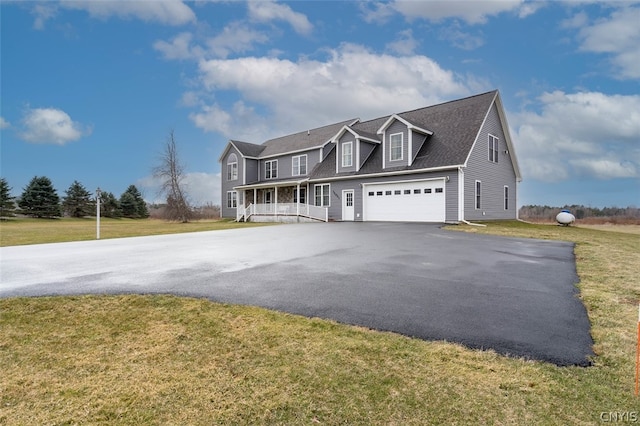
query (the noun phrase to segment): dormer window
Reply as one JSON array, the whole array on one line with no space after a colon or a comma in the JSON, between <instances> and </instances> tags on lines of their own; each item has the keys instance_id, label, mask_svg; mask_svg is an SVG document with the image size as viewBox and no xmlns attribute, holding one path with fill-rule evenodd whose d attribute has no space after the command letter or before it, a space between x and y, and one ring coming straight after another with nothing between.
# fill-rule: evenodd
<instances>
[{"instance_id":1,"label":"dormer window","mask_svg":"<svg viewBox=\"0 0 640 426\"><path fill-rule=\"evenodd\" d=\"M233 153L228 157L227 166L227 180L230 181L237 180L238 178L238 163L237 156Z\"/></svg>"},{"instance_id":2,"label":"dormer window","mask_svg":"<svg viewBox=\"0 0 640 426\"><path fill-rule=\"evenodd\" d=\"M265 179L273 179L277 178L277 176L278 160L268 160L270 161L265 161Z\"/></svg>"},{"instance_id":3,"label":"dormer window","mask_svg":"<svg viewBox=\"0 0 640 426\"><path fill-rule=\"evenodd\" d=\"M342 144L342 167L351 167L353 164L353 143L354 142L350 141Z\"/></svg>"},{"instance_id":4,"label":"dormer window","mask_svg":"<svg viewBox=\"0 0 640 426\"><path fill-rule=\"evenodd\" d=\"M390 161L398 161L403 159L403 133L397 133L390 135Z\"/></svg>"}]
</instances>

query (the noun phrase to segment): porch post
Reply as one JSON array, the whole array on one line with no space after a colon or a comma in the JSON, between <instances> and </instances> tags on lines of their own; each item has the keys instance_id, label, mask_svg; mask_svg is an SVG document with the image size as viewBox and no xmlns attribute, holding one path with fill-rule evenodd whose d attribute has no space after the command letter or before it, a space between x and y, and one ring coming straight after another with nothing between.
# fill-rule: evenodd
<instances>
[{"instance_id":1,"label":"porch post","mask_svg":"<svg viewBox=\"0 0 640 426\"><path fill-rule=\"evenodd\" d=\"M254 188L253 191L253 203L254 205L257 204L257 188Z\"/></svg>"},{"instance_id":2,"label":"porch post","mask_svg":"<svg viewBox=\"0 0 640 426\"><path fill-rule=\"evenodd\" d=\"M296 213L297 216L300 216L300 182L299 184L298 182L296 192L297 190L297 201L296 206L297 210Z\"/></svg>"},{"instance_id":3,"label":"porch post","mask_svg":"<svg viewBox=\"0 0 640 426\"><path fill-rule=\"evenodd\" d=\"M275 190L275 215L278 216L278 188L276 185Z\"/></svg>"}]
</instances>

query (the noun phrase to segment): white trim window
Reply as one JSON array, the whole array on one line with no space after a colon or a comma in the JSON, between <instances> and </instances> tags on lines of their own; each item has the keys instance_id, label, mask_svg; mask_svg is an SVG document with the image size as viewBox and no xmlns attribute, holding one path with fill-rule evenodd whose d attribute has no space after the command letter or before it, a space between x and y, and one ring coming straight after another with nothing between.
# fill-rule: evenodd
<instances>
[{"instance_id":1,"label":"white trim window","mask_svg":"<svg viewBox=\"0 0 640 426\"><path fill-rule=\"evenodd\" d=\"M403 159L403 133L390 134L390 161L398 161Z\"/></svg>"},{"instance_id":2,"label":"white trim window","mask_svg":"<svg viewBox=\"0 0 640 426\"><path fill-rule=\"evenodd\" d=\"M237 191L228 191L227 194L227 208L237 208Z\"/></svg>"},{"instance_id":3,"label":"white trim window","mask_svg":"<svg viewBox=\"0 0 640 426\"><path fill-rule=\"evenodd\" d=\"M227 180L229 181L233 181L238 179L238 162L237 157L234 152L228 157L227 166Z\"/></svg>"},{"instance_id":4,"label":"white trim window","mask_svg":"<svg viewBox=\"0 0 640 426\"><path fill-rule=\"evenodd\" d=\"M307 174L307 156L305 153L304 155L294 156L292 158L292 176L298 176Z\"/></svg>"},{"instance_id":5,"label":"white trim window","mask_svg":"<svg viewBox=\"0 0 640 426\"><path fill-rule=\"evenodd\" d=\"M351 167L353 164L353 143L354 142L350 141L342 144L342 167Z\"/></svg>"},{"instance_id":6,"label":"white trim window","mask_svg":"<svg viewBox=\"0 0 640 426\"><path fill-rule=\"evenodd\" d=\"M278 160L267 160L269 161L265 161L265 179L273 179L277 178L278 164Z\"/></svg>"},{"instance_id":7,"label":"white trim window","mask_svg":"<svg viewBox=\"0 0 640 426\"><path fill-rule=\"evenodd\" d=\"M498 163L499 142L498 138L490 134L488 136L488 153L489 157L488 158L490 162Z\"/></svg>"},{"instance_id":8,"label":"white trim window","mask_svg":"<svg viewBox=\"0 0 640 426\"><path fill-rule=\"evenodd\" d=\"M481 209L481 181L477 180L475 182L475 208L476 210Z\"/></svg>"},{"instance_id":9,"label":"white trim window","mask_svg":"<svg viewBox=\"0 0 640 426\"><path fill-rule=\"evenodd\" d=\"M330 207L330 184L319 184L315 186L315 205L323 207Z\"/></svg>"},{"instance_id":10,"label":"white trim window","mask_svg":"<svg viewBox=\"0 0 640 426\"><path fill-rule=\"evenodd\" d=\"M508 186L504 186L504 210L509 210L509 188Z\"/></svg>"}]
</instances>

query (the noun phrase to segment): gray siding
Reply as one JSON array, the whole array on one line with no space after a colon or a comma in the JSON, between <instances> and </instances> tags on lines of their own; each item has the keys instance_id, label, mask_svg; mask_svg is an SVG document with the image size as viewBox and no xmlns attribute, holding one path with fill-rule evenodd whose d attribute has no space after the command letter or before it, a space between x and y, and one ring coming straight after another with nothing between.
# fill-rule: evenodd
<instances>
[{"instance_id":1,"label":"gray siding","mask_svg":"<svg viewBox=\"0 0 640 426\"><path fill-rule=\"evenodd\" d=\"M413 160L416 156L426 139L426 136L422 134L412 131L412 148L411 159Z\"/></svg>"},{"instance_id":2,"label":"gray siding","mask_svg":"<svg viewBox=\"0 0 640 426\"><path fill-rule=\"evenodd\" d=\"M491 109L474 145L464 171L464 215L466 220L476 220L515 219L517 214L516 197L516 178L510 155L505 153L507 146L505 140L505 135L500 122L495 103ZM499 138L498 151L498 163L489 161L489 134ZM481 209L475 209L475 180L481 181ZM508 209L504 210L504 185L509 187L509 202Z\"/></svg>"},{"instance_id":3,"label":"gray siding","mask_svg":"<svg viewBox=\"0 0 640 426\"><path fill-rule=\"evenodd\" d=\"M369 143L364 141L360 141L359 147L360 151L360 167L362 167L375 147L376 145L372 143Z\"/></svg>"},{"instance_id":4,"label":"gray siding","mask_svg":"<svg viewBox=\"0 0 640 426\"><path fill-rule=\"evenodd\" d=\"M245 184L255 183L258 179L258 160L251 159L247 159L245 160L246 168L246 177Z\"/></svg>"},{"instance_id":5,"label":"gray siding","mask_svg":"<svg viewBox=\"0 0 640 426\"><path fill-rule=\"evenodd\" d=\"M320 160L320 149L316 149L310 151L294 153L292 154L268 158L259 160L259 182L268 182L272 179L265 179L265 162L273 160L278 160L277 180L292 178L295 179L307 176ZM307 155L307 173L303 175L292 176L292 157L301 155Z\"/></svg>"},{"instance_id":6,"label":"gray siding","mask_svg":"<svg viewBox=\"0 0 640 426\"><path fill-rule=\"evenodd\" d=\"M243 181L242 179L244 171L242 155L231 145L230 148L226 155L222 160L221 167L222 168L221 173L222 191L221 198L222 217L236 218L236 208L227 208L227 192L232 191L234 186L241 185ZM227 165L229 158L232 154L236 155L238 162L238 179L230 181L228 180L227 169ZM238 204L240 204L240 199L238 199Z\"/></svg>"},{"instance_id":7,"label":"gray siding","mask_svg":"<svg viewBox=\"0 0 640 426\"><path fill-rule=\"evenodd\" d=\"M338 221L342 220L342 190L354 189L354 197L355 221L362 221L363 217L363 188L362 184L407 181L448 177L450 178L445 184L445 204L446 212L445 214L447 222L458 222L458 174L457 170L450 170L431 173L421 173L405 175L401 175L379 176L367 178L357 178L345 180L330 181L325 183L330 183L330 194L329 219ZM315 182L310 188L312 196L309 203L314 204L316 200L313 198Z\"/></svg>"},{"instance_id":8,"label":"gray siding","mask_svg":"<svg viewBox=\"0 0 640 426\"><path fill-rule=\"evenodd\" d=\"M404 165L408 165L408 158L410 154L408 151L408 128L402 122L395 120L386 130L385 134L384 153L385 163L386 167L395 167ZM390 161L390 136L397 133L402 133L403 137L403 156L402 160L394 161Z\"/></svg>"}]
</instances>

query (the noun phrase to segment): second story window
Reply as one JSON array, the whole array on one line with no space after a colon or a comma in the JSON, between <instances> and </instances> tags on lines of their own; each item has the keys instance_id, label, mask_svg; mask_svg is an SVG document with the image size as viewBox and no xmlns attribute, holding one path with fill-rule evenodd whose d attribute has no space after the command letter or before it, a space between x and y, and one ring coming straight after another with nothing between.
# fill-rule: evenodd
<instances>
[{"instance_id":1,"label":"second story window","mask_svg":"<svg viewBox=\"0 0 640 426\"><path fill-rule=\"evenodd\" d=\"M397 161L403 159L403 133L397 133L390 135L390 161Z\"/></svg>"},{"instance_id":2,"label":"second story window","mask_svg":"<svg viewBox=\"0 0 640 426\"><path fill-rule=\"evenodd\" d=\"M265 161L265 179L273 179L277 178L277 176L278 160L268 160L270 161Z\"/></svg>"},{"instance_id":3,"label":"second story window","mask_svg":"<svg viewBox=\"0 0 640 426\"><path fill-rule=\"evenodd\" d=\"M306 175L307 173L307 154L292 157L292 176Z\"/></svg>"},{"instance_id":4,"label":"second story window","mask_svg":"<svg viewBox=\"0 0 640 426\"><path fill-rule=\"evenodd\" d=\"M228 158L227 165L227 180L231 181L239 179L238 178L238 162L237 157L236 155L232 153Z\"/></svg>"},{"instance_id":5,"label":"second story window","mask_svg":"<svg viewBox=\"0 0 640 426\"><path fill-rule=\"evenodd\" d=\"M342 148L342 167L351 167L353 163L353 154L352 156L353 150L353 142L349 141L351 142L347 142L343 143Z\"/></svg>"},{"instance_id":6,"label":"second story window","mask_svg":"<svg viewBox=\"0 0 640 426\"><path fill-rule=\"evenodd\" d=\"M493 135L489 135L488 145L489 153L489 161L497 163L498 161L499 139Z\"/></svg>"}]
</instances>

